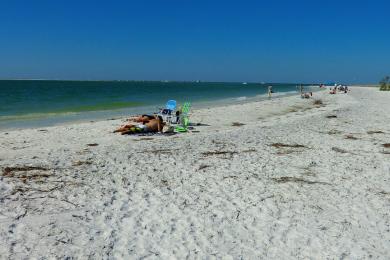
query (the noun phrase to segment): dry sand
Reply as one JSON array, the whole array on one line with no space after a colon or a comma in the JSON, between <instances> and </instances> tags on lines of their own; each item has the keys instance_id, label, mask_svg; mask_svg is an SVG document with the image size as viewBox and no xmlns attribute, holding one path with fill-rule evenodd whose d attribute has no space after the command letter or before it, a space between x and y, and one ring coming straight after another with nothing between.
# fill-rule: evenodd
<instances>
[{"instance_id":1,"label":"dry sand","mask_svg":"<svg viewBox=\"0 0 390 260\"><path fill-rule=\"evenodd\" d=\"M323 101L323 105L313 105L313 100L303 100L296 96L266 101L206 109L194 110L191 117L192 123L203 123L194 127L194 132L169 136L123 136L111 133L122 121L117 120L5 132L0 133L0 258L21 259L25 258L126 259L260 259L390 259L390 149L383 145L390 142L390 93L379 92L376 88L353 87L350 93L333 95L324 92L314 94Z\"/></svg>"}]
</instances>

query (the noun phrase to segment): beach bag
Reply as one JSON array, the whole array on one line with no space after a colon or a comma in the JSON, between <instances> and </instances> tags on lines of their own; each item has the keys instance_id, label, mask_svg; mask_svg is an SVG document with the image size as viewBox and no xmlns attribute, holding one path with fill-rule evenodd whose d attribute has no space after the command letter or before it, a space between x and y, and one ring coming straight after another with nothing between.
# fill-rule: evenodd
<instances>
[{"instance_id":1,"label":"beach bag","mask_svg":"<svg viewBox=\"0 0 390 260\"><path fill-rule=\"evenodd\" d=\"M174 127L169 125L165 125L162 130L163 133L173 133L174 131Z\"/></svg>"}]
</instances>

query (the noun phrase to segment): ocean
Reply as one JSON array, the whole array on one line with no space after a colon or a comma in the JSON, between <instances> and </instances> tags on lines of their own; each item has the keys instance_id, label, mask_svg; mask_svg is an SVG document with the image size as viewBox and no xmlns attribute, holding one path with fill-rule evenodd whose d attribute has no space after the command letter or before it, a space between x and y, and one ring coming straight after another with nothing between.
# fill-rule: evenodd
<instances>
[{"instance_id":1,"label":"ocean","mask_svg":"<svg viewBox=\"0 0 390 260\"><path fill-rule=\"evenodd\" d=\"M97 120L143 113L152 113L165 106L166 100L175 99L179 104L188 101L192 103L194 107L212 106L220 104L246 102L253 100L260 100L267 97L268 86L272 85L275 96L296 94L298 84L223 82L170 82L148 81L71 81L49 80L0 80L0 129L48 126L58 124L76 121Z\"/></svg>"}]
</instances>

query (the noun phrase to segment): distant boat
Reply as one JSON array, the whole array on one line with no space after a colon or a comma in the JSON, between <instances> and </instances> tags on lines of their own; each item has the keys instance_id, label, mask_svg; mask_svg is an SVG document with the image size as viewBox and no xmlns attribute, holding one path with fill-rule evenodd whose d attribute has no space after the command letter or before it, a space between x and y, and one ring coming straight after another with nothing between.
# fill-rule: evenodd
<instances>
[{"instance_id":1,"label":"distant boat","mask_svg":"<svg viewBox=\"0 0 390 260\"><path fill-rule=\"evenodd\" d=\"M247 82L244 82L241 84L246 85L247 85Z\"/></svg>"}]
</instances>

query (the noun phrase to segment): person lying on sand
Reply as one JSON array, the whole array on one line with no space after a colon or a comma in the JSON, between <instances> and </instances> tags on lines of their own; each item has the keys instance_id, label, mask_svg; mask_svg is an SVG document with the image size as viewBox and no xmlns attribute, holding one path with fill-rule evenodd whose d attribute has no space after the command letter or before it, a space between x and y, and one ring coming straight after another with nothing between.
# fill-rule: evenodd
<instances>
[{"instance_id":1,"label":"person lying on sand","mask_svg":"<svg viewBox=\"0 0 390 260\"><path fill-rule=\"evenodd\" d=\"M142 123L146 123L150 121L151 120L155 119L155 116L153 115L139 115L141 116L132 117L126 120L129 121Z\"/></svg>"},{"instance_id":2,"label":"person lying on sand","mask_svg":"<svg viewBox=\"0 0 390 260\"><path fill-rule=\"evenodd\" d=\"M162 130L165 124L163 121L162 117L156 115L154 118L149 121L145 123L137 124L129 124L122 126L118 129L114 131L114 133L119 132L123 135L128 134L145 133L149 133L162 132Z\"/></svg>"}]
</instances>

